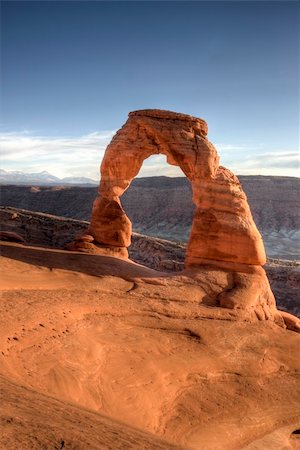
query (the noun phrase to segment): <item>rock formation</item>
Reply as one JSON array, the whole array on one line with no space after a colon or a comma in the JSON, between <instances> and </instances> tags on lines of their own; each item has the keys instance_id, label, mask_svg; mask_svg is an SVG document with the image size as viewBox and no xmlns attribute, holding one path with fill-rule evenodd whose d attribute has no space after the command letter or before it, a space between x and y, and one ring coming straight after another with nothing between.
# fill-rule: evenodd
<instances>
[{"instance_id":1,"label":"rock formation","mask_svg":"<svg viewBox=\"0 0 300 450\"><path fill-rule=\"evenodd\" d=\"M215 306L219 296L234 279L228 271L202 269L192 277L181 273L167 274L122 259L46 248L25 246L19 243L3 242L0 246L1 251L0 316L0 388L1 392L0 435L1 449L84 449L89 450L120 449L172 449L176 444L187 450L268 450L296 449L296 434L300 427L300 335L277 326L271 321L241 320L241 311Z\"/></svg>"},{"instance_id":2,"label":"rock formation","mask_svg":"<svg viewBox=\"0 0 300 450\"><path fill-rule=\"evenodd\" d=\"M296 325L291 326L291 320L281 316L277 311L275 300L265 273L261 266L267 262L262 239L253 219L245 194L237 177L227 169L219 165L219 156L214 146L207 139L208 126L204 120L183 114L160 110L141 110L129 113L128 121L116 134L107 148L101 166L101 179L97 197L93 205L91 221L86 238L82 235L68 248L75 250L91 251L91 247L98 253L124 258L128 257L127 249L131 243L131 223L122 207L120 198L139 171L144 160L154 154L165 154L169 164L179 166L190 182L195 210L185 261L186 271L194 272L192 276L197 277L200 271L215 270L224 271L228 274L227 281L220 292L215 294L214 305L243 311L240 315L247 319L256 317L260 320L273 320L294 329Z\"/></svg>"},{"instance_id":3,"label":"rock formation","mask_svg":"<svg viewBox=\"0 0 300 450\"><path fill-rule=\"evenodd\" d=\"M207 139L207 125L205 121L188 115L158 110L142 110L130 113L128 121L116 134L107 149L101 167L101 179L98 197L94 203L90 228L90 233L98 244L111 248L130 247L131 224L121 205L120 197L129 186L132 180L138 173L144 160L154 154L165 154L169 163L180 167L192 185L193 201L196 207L185 265L203 264L203 260L214 260L255 265L264 264L266 259L262 240L253 220L245 195L238 180L229 170L219 166L219 157L215 148Z\"/></svg>"}]
</instances>

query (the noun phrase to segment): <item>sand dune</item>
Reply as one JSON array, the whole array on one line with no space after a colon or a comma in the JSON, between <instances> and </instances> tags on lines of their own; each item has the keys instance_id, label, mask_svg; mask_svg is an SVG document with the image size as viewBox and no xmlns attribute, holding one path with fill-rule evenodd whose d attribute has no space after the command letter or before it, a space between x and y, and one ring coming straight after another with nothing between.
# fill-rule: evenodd
<instances>
[{"instance_id":1,"label":"sand dune","mask_svg":"<svg viewBox=\"0 0 300 450\"><path fill-rule=\"evenodd\" d=\"M297 440L290 438L292 431L300 427L300 383L299 334L281 328L271 321L244 321L235 311L211 306L204 301L208 293L186 274L163 274L134 263L96 255L86 255L5 243L2 247L2 268L0 313L1 341L0 368L3 390L1 439L2 447L9 449L50 448L85 449L120 448L153 449L182 447L197 449L261 449L265 448L288 449L296 448ZM216 286L223 283L219 272L209 274Z\"/></svg>"}]
</instances>

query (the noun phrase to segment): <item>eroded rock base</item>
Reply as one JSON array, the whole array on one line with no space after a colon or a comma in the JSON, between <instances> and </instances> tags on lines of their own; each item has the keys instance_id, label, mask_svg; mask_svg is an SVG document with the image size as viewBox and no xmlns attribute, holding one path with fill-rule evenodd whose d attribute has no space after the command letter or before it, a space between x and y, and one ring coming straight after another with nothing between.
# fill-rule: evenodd
<instances>
[{"instance_id":1,"label":"eroded rock base","mask_svg":"<svg viewBox=\"0 0 300 450\"><path fill-rule=\"evenodd\" d=\"M88 234L84 234L76 237L73 242L66 244L65 249L67 250L85 253L92 254L96 254L106 256L110 256L122 259L128 259L128 251L126 247L122 247L112 246L97 243L94 239L94 237Z\"/></svg>"}]
</instances>

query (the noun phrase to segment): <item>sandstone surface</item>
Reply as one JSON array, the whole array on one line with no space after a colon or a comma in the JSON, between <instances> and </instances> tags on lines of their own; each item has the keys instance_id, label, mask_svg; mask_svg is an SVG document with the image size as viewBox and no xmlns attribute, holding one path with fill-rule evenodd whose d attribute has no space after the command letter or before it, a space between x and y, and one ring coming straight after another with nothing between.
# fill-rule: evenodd
<instances>
[{"instance_id":1,"label":"sandstone surface","mask_svg":"<svg viewBox=\"0 0 300 450\"><path fill-rule=\"evenodd\" d=\"M177 447L199 450L295 450L297 431L300 427L300 362L299 355L300 335L279 326L271 320L251 319L237 310L219 307L215 301L228 283L229 274L222 270L207 268L198 274L158 272L129 261L105 256L26 246L14 243L1 243L2 276L0 309L1 447L9 449L61 448L82 450L91 449L172 449Z\"/></svg>"}]
</instances>

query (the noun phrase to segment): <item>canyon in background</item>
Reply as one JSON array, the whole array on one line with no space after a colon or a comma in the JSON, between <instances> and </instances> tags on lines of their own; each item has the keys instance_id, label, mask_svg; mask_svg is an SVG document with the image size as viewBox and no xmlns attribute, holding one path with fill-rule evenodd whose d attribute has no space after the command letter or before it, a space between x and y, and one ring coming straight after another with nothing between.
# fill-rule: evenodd
<instances>
[{"instance_id":1,"label":"canyon in background","mask_svg":"<svg viewBox=\"0 0 300 450\"><path fill-rule=\"evenodd\" d=\"M151 236L184 243L188 241L194 209L191 196L191 187L189 182L186 178L150 177L148 178L136 178L121 199L125 211L132 222L134 231ZM300 259L299 253L300 243L300 179L290 177L256 176L238 176L248 199L255 222L262 235L268 256L272 258L289 259L295 260ZM57 184L47 186L1 185L1 206L8 206L82 220L90 220L92 204L97 194L97 187L86 187Z\"/></svg>"}]
</instances>

